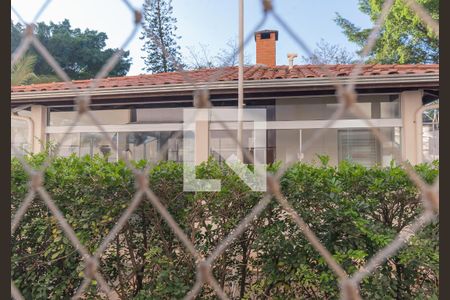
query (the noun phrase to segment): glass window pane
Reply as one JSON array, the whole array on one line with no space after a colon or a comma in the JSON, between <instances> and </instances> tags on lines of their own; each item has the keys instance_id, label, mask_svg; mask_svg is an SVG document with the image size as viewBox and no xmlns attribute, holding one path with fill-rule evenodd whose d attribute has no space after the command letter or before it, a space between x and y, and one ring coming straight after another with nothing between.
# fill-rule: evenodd
<instances>
[{"instance_id":1,"label":"glass window pane","mask_svg":"<svg viewBox=\"0 0 450 300\"><path fill-rule=\"evenodd\" d=\"M430 162L434 160L439 159L439 125L431 123L426 123L423 125L422 138L422 149L423 157L424 161Z\"/></svg>"},{"instance_id":2,"label":"glass window pane","mask_svg":"<svg viewBox=\"0 0 450 300\"><path fill-rule=\"evenodd\" d=\"M112 125L129 124L131 120L131 109L113 109L111 110L92 110L91 112L95 117L101 125ZM68 126L72 124L75 119L77 115L77 111L62 111L55 108L50 108L49 115L49 126ZM80 125L95 125L92 121L88 116L83 114L77 124Z\"/></svg>"},{"instance_id":3,"label":"glass window pane","mask_svg":"<svg viewBox=\"0 0 450 300\"><path fill-rule=\"evenodd\" d=\"M396 147L400 151L400 128L380 128L380 133L384 135L387 139L386 143L381 143L375 136L370 129L355 129L339 130L339 160L348 160L359 163L366 166L372 166L376 164L379 164L387 167L394 158L393 152Z\"/></svg>"},{"instance_id":4,"label":"glass window pane","mask_svg":"<svg viewBox=\"0 0 450 300\"><path fill-rule=\"evenodd\" d=\"M380 107L381 113L380 111L381 117L382 119L389 118L400 118L400 103L397 99L396 101L388 102L382 102L380 103Z\"/></svg>"},{"instance_id":5,"label":"glass window pane","mask_svg":"<svg viewBox=\"0 0 450 300\"><path fill-rule=\"evenodd\" d=\"M71 155L72 154L80 155L80 133L70 133L69 135L68 133L66 137L63 141L63 138L64 134L50 134L48 135L48 139L51 149L54 149L55 146L61 143L63 143L59 146L59 150L58 155L61 156L66 157Z\"/></svg>"},{"instance_id":6,"label":"glass window pane","mask_svg":"<svg viewBox=\"0 0 450 300\"><path fill-rule=\"evenodd\" d=\"M237 135L237 131L235 130L230 133L224 130L210 130L210 153L218 162L223 162L233 155L237 157L237 144L234 139L236 139ZM245 150L249 156L253 157L254 146L253 135L253 130L243 130L242 135L242 142ZM250 161L244 156L244 163L250 163Z\"/></svg>"},{"instance_id":7,"label":"glass window pane","mask_svg":"<svg viewBox=\"0 0 450 300\"><path fill-rule=\"evenodd\" d=\"M136 109L136 122L139 123L183 123L183 108L149 108L147 109Z\"/></svg>"},{"instance_id":8,"label":"glass window pane","mask_svg":"<svg viewBox=\"0 0 450 300\"><path fill-rule=\"evenodd\" d=\"M20 120L11 118L11 145L15 147L16 150L21 152L23 154L27 152L31 151L31 146L28 141L29 137L29 130L30 130L28 122L24 120ZM12 147L11 150L11 155L14 155L14 151Z\"/></svg>"},{"instance_id":9,"label":"glass window pane","mask_svg":"<svg viewBox=\"0 0 450 300\"><path fill-rule=\"evenodd\" d=\"M145 123L149 124L160 123L183 123L183 107L178 107L176 108L161 108L127 109L90 110L91 112L102 125L117 125L135 123ZM71 108L59 108L53 107L49 109L49 126L70 126L78 113ZM83 115L78 124L81 125L93 125L93 123L87 115Z\"/></svg>"},{"instance_id":10,"label":"glass window pane","mask_svg":"<svg viewBox=\"0 0 450 300\"><path fill-rule=\"evenodd\" d=\"M55 149L56 145L60 144L57 156L67 156L74 154L81 157L86 155L93 156L97 154L108 158L108 161L117 161L117 154L110 142L102 133L70 133L64 138L65 134L56 134L48 134L51 149ZM107 133L113 142L117 143L117 133Z\"/></svg>"},{"instance_id":11,"label":"glass window pane","mask_svg":"<svg viewBox=\"0 0 450 300\"><path fill-rule=\"evenodd\" d=\"M129 159L134 160L146 160L152 162L156 162L160 160L165 160L182 161L182 140L183 136L180 133L168 131L156 132L119 132L119 151L125 151Z\"/></svg>"},{"instance_id":12,"label":"glass window pane","mask_svg":"<svg viewBox=\"0 0 450 300\"><path fill-rule=\"evenodd\" d=\"M393 147L400 148L400 128L380 128L381 132L389 139L386 143L381 145L369 129L330 129L325 131L322 136L311 144L309 142L318 129L300 129L276 130L275 135L276 144L275 153L275 159L287 163L298 161L302 158L302 161L309 163L318 162L318 155L322 155L329 156L329 165L337 165L340 160L348 159L366 166L371 166L375 164L389 165L393 157ZM309 146L305 149L305 145Z\"/></svg>"},{"instance_id":13,"label":"glass window pane","mask_svg":"<svg viewBox=\"0 0 450 300\"><path fill-rule=\"evenodd\" d=\"M156 162L160 159L167 160L182 161L182 135L176 135L176 132L122 132L118 133L107 133L121 153L127 155L129 160L147 160L152 162ZM68 156L73 153L79 156L89 155L90 156L97 155L107 156L109 161L117 161L118 155L108 139L101 133L85 132L83 133L71 133L62 141L63 134L49 134L49 141L54 145L61 142L64 142L60 147L59 155L64 156ZM167 143L167 147L162 146Z\"/></svg>"},{"instance_id":14,"label":"glass window pane","mask_svg":"<svg viewBox=\"0 0 450 300\"><path fill-rule=\"evenodd\" d=\"M379 162L379 158L380 150L376 139L371 133L369 129L351 129L345 130L338 130L339 148L339 161L343 160L347 160L356 162L368 167L374 165Z\"/></svg>"},{"instance_id":15,"label":"glass window pane","mask_svg":"<svg viewBox=\"0 0 450 300\"><path fill-rule=\"evenodd\" d=\"M321 97L310 97L288 98L281 98L276 100L276 120L282 121L305 120L326 120L330 118L340 106L335 96L325 96ZM400 106L398 97L391 95L363 95L358 97L358 101L355 105L367 116L374 119L385 118L400 118ZM359 119L359 117L351 113L351 111L346 111L340 119Z\"/></svg>"},{"instance_id":16,"label":"glass window pane","mask_svg":"<svg viewBox=\"0 0 450 300\"><path fill-rule=\"evenodd\" d=\"M107 133L110 139L107 138L106 139L105 135L99 132L100 133L80 133L80 145L79 155L82 156L88 155L92 157L92 156L97 154L102 155L108 158L108 161L117 161L117 153L111 144L110 140L117 145L117 133Z\"/></svg>"}]
</instances>

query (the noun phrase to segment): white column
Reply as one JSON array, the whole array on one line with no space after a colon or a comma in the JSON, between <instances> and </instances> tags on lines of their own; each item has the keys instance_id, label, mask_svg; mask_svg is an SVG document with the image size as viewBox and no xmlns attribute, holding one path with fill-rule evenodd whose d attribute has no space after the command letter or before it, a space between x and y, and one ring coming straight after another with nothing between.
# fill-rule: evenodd
<instances>
[{"instance_id":1,"label":"white column","mask_svg":"<svg viewBox=\"0 0 450 300\"><path fill-rule=\"evenodd\" d=\"M42 151L45 149L46 141L46 135L45 131L47 123L47 107L42 105L31 105L31 117L34 123L33 141L32 145L32 149L33 153L37 153Z\"/></svg>"},{"instance_id":2,"label":"white column","mask_svg":"<svg viewBox=\"0 0 450 300\"><path fill-rule=\"evenodd\" d=\"M413 165L418 163L417 151L416 151L418 142L416 137L415 128L415 115L417 111L422 105L423 90L417 90L415 91L408 91L402 92L400 96L401 102L402 131L402 138L401 136L402 144L401 146L402 150L402 159L407 160Z\"/></svg>"}]
</instances>

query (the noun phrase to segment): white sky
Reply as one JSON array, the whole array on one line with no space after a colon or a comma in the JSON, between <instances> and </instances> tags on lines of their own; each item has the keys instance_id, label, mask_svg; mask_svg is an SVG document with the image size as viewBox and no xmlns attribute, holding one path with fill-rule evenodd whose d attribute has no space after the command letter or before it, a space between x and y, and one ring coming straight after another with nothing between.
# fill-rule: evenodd
<instances>
[{"instance_id":1,"label":"white sky","mask_svg":"<svg viewBox=\"0 0 450 300\"><path fill-rule=\"evenodd\" d=\"M237 37L238 31L238 0L173 0L174 16L178 19L177 26L177 34L182 37L179 41L184 57L188 52L186 47L195 46L200 43L208 45L213 57L219 49L224 47L227 41ZM330 42L339 44L351 50L355 49L354 45L348 43L346 38L335 24L333 20L337 11L359 25L366 27L370 25L369 18L357 10L357 0L273 0L277 11L289 25L306 43L311 49L322 38ZM108 35L107 46L115 48L122 44L133 28L133 15L121 0L53 0L38 21L52 22L59 22L66 18L70 21L73 28L90 29L104 32ZM277 64L287 64L286 53L295 52L302 56L304 52L271 17L264 27L259 29L274 29L279 30L279 40L277 46ZM245 0L245 29L246 35L252 33L253 28L258 22L262 15L260 0ZM144 62L141 58L144 54L141 50L143 44L139 33L129 46L133 63L128 74L133 75L143 73ZM41 0L12 0L11 4L22 16L27 21L31 21L38 10L45 1ZM254 61L254 50L255 46L253 38L246 48L246 54ZM129 0L136 7L142 7L143 0ZM17 21L16 16L12 13L12 19Z\"/></svg>"}]
</instances>

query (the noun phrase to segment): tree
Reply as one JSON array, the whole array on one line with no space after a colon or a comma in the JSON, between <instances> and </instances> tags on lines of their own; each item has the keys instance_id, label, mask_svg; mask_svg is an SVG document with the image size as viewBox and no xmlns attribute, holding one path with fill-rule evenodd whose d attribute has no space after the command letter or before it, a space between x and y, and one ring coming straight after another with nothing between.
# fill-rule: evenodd
<instances>
[{"instance_id":1,"label":"tree","mask_svg":"<svg viewBox=\"0 0 450 300\"><path fill-rule=\"evenodd\" d=\"M83 31L78 28L72 28L68 19L66 19L60 23L55 23L51 22L47 24L43 22L37 23L35 30L36 36L52 55L71 79L89 79L94 77L101 68L117 49L110 48L106 48L107 33L87 29ZM54 71L41 55L32 47L27 52L37 57L34 72L37 75L55 75ZM111 76L123 76L127 74L131 64L131 58L129 58L129 51L126 51L115 67L109 74ZM15 24L11 21L11 53L15 50L19 44L22 35L25 28L19 24Z\"/></svg>"},{"instance_id":2,"label":"tree","mask_svg":"<svg viewBox=\"0 0 450 300\"><path fill-rule=\"evenodd\" d=\"M350 64L355 62L355 55L339 45L326 42L323 38L321 41L316 44L316 48L310 57L302 56L302 58L306 63L313 64Z\"/></svg>"},{"instance_id":3,"label":"tree","mask_svg":"<svg viewBox=\"0 0 450 300\"><path fill-rule=\"evenodd\" d=\"M403 0L395 0L391 9L382 28L379 38L374 48L369 57L368 62L389 64L396 63L400 64L419 63L439 63L439 42L438 38L405 3ZM349 41L354 43L363 48L367 41L371 29L362 29L343 17L338 13L335 21L343 30ZM372 22L375 23L380 14L384 0L359 0L359 7L360 11L369 16ZM430 14L433 19L439 22L439 0L420 0L419 2Z\"/></svg>"},{"instance_id":4,"label":"tree","mask_svg":"<svg viewBox=\"0 0 450 300\"><path fill-rule=\"evenodd\" d=\"M24 30L24 26L20 23L14 23L11 19L11 37L10 35L11 41L11 53L18 47L22 38L22 34Z\"/></svg>"},{"instance_id":5,"label":"tree","mask_svg":"<svg viewBox=\"0 0 450 300\"><path fill-rule=\"evenodd\" d=\"M175 71L181 60L180 48L177 44L177 41L180 37L175 34L176 28L176 18L172 16L173 10L171 0L146 0L143 6L143 13L144 17L143 28L143 32L141 39L146 41L142 50L146 52L144 59L146 66L144 70L152 73L171 72Z\"/></svg>"},{"instance_id":6,"label":"tree","mask_svg":"<svg viewBox=\"0 0 450 300\"><path fill-rule=\"evenodd\" d=\"M193 46L187 47L189 54L187 65L189 69L199 70L197 69L214 68L232 66L237 66L238 64L239 52L238 54L239 46L235 39L231 39L227 41L227 42L225 47L221 48L215 56L212 55L207 44L200 43L197 47ZM244 57L244 65L250 65L250 58L248 55Z\"/></svg>"},{"instance_id":7,"label":"tree","mask_svg":"<svg viewBox=\"0 0 450 300\"><path fill-rule=\"evenodd\" d=\"M23 85L35 83L40 83L60 81L58 77L54 75L36 75L33 71L36 64L37 58L35 55L25 54L11 67L11 85L14 86L19 85Z\"/></svg>"},{"instance_id":8,"label":"tree","mask_svg":"<svg viewBox=\"0 0 450 300\"><path fill-rule=\"evenodd\" d=\"M34 66L36 62L36 56L30 55L28 54L23 56L19 59L15 65L11 66L11 84L12 86L25 84L36 75L33 72Z\"/></svg>"},{"instance_id":9,"label":"tree","mask_svg":"<svg viewBox=\"0 0 450 300\"><path fill-rule=\"evenodd\" d=\"M187 64L187 68L195 70L203 69L216 68L216 63L214 57L212 57L208 48L209 47L207 44L199 43L198 47L192 46L188 46L187 48L189 55Z\"/></svg>"}]
</instances>

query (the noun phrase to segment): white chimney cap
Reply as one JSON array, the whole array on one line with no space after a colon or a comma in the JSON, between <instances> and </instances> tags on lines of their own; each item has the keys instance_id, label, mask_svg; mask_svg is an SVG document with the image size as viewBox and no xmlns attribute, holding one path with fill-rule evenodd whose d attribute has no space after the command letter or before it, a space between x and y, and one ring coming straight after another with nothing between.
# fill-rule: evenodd
<instances>
[{"instance_id":1,"label":"white chimney cap","mask_svg":"<svg viewBox=\"0 0 450 300\"><path fill-rule=\"evenodd\" d=\"M292 69L293 67L294 59L299 56L295 53L289 53L287 54L289 65L289 69Z\"/></svg>"}]
</instances>

